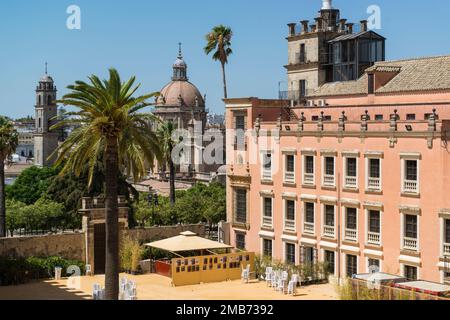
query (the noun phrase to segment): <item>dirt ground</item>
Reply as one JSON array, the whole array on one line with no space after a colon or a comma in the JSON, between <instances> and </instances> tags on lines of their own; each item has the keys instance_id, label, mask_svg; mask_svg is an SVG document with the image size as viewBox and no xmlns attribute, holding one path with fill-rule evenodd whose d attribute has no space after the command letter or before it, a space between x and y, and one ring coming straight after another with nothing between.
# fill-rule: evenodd
<instances>
[{"instance_id":1,"label":"dirt ground","mask_svg":"<svg viewBox=\"0 0 450 320\"><path fill-rule=\"evenodd\" d=\"M120 276L136 282L137 286L137 295L139 300L336 300L337 296L334 286L330 284L304 287L298 288L296 297L281 294L266 286L264 282L256 282L244 284L240 281L235 281L179 287L171 287L171 279L157 275L147 275L133 276L124 274ZM18 286L0 287L0 300L76 300L91 299L93 284L97 283L103 286L104 282L104 276L96 276L94 277L80 277L78 283L68 282L67 278L59 281L42 281ZM70 289L75 287L80 289Z\"/></svg>"}]
</instances>

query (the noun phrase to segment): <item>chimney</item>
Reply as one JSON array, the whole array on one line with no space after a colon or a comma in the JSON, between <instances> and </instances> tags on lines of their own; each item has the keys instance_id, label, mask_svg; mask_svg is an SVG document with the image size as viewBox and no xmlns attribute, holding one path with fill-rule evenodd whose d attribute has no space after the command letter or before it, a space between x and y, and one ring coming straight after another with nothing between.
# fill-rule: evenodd
<instances>
[{"instance_id":1,"label":"chimney","mask_svg":"<svg viewBox=\"0 0 450 320\"><path fill-rule=\"evenodd\" d=\"M295 36L296 32L295 27L296 29L296 23L290 23L289 25L288 23L289 31L289 35L290 37Z\"/></svg>"},{"instance_id":2,"label":"chimney","mask_svg":"<svg viewBox=\"0 0 450 320\"><path fill-rule=\"evenodd\" d=\"M315 18L315 19L317 27L317 32L322 32L323 30L323 19L322 17L319 17Z\"/></svg>"},{"instance_id":3,"label":"chimney","mask_svg":"<svg viewBox=\"0 0 450 320\"><path fill-rule=\"evenodd\" d=\"M339 22L339 32L341 33L345 33L346 29L346 25L347 19L341 19Z\"/></svg>"},{"instance_id":4,"label":"chimney","mask_svg":"<svg viewBox=\"0 0 450 320\"><path fill-rule=\"evenodd\" d=\"M368 22L367 20L363 20L359 23L361 23L361 32L365 32L368 31Z\"/></svg>"},{"instance_id":5,"label":"chimney","mask_svg":"<svg viewBox=\"0 0 450 320\"><path fill-rule=\"evenodd\" d=\"M312 34L313 33L317 32L316 31L316 26L317 25L314 24L310 25L310 26Z\"/></svg>"},{"instance_id":6,"label":"chimney","mask_svg":"<svg viewBox=\"0 0 450 320\"><path fill-rule=\"evenodd\" d=\"M321 10L330 10L334 9L332 7L332 0L324 0L322 1L323 3Z\"/></svg>"},{"instance_id":7,"label":"chimney","mask_svg":"<svg viewBox=\"0 0 450 320\"><path fill-rule=\"evenodd\" d=\"M308 20L304 20L299 22L302 24L302 29L301 34L305 34L308 33L309 29L308 31L309 28L308 27L309 21Z\"/></svg>"},{"instance_id":8,"label":"chimney","mask_svg":"<svg viewBox=\"0 0 450 320\"><path fill-rule=\"evenodd\" d=\"M347 28L347 32L350 34L354 33L353 32L353 29L354 23L348 23L346 24Z\"/></svg>"}]
</instances>

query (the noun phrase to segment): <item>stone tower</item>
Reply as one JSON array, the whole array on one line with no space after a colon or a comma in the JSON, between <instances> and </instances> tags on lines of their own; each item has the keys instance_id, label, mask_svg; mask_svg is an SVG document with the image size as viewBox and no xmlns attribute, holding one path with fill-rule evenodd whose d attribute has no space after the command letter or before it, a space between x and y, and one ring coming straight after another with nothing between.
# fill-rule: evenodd
<instances>
[{"instance_id":1,"label":"stone tower","mask_svg":"<svg viewBox=\"0 0 450 320\"><path fill-rule=\"evenodd\" d=\"M57 117L57 106L55 102L57 97L57 91L53 78L47 74L47 65L46 68L45 75L40 80L36 89L35 124L34 145L35 165L41 167L54 165L55 157L49 158L58 146L58 132L50 130L51 126L56 122L55 118Z\"/></svg>"},{"instance_id":2,"label":"stone tower","mask_svg":"<svg viewBox=\"0 0 450 320\"><path fill-rule=\"evenodd\" d=\"M289 24L288 46L289 56L289 61L287 66L285 66L288 72L288 89L290 93L295 93L295 97L289 97L290 100L294 100L298 102L310 92L326 82L329 77L326 66L329 60L328 41L339 35L338 22L340 18L340 11L332 7L331 1L323 1L323 5L317 16L312 24L307 19L300 22L301 29L297 32L295 23Z\"/></svg>"},{"instance_id":3,"label":"stone tower","mask_svg":"<svg viewBox=\"0 0 450 320\"><path fill-rule=\"evenodd\" d=\"M289 28L288 41L288 63L285 67L288 73L288 97L280 97L293 101L295 105L304 105L306 98L318 88L326 83L333 82L351 81L356 80L364 74L365 70L376 62L385 60L385 38L368 28L367 20L360 21L359 31L354 28L354 23L348 23L346 19L341 19L340 10L333 7L332 0L323 0L321 9L311 25L309 20L300 20L300 29L296 23L287 24Z\"/></svg>"}]
</instances>

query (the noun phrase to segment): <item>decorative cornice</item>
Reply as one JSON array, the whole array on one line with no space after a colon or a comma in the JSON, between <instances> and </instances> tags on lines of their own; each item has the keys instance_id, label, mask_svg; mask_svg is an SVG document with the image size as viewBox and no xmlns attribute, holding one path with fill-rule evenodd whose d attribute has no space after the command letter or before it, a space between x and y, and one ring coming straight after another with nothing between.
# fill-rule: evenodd
<instances>
[{"instance_id":1,"label":"decorative cornice","mask_svg":"<svg viewBox=\"0 0 450 320\"><path fill-rule=\"evenodd\" d=\"M399 207L400 213L407 214L421 215L422 210L421 209L421 208L417 206L405 205L400 205Z\"/></svg>"}]
</instances>

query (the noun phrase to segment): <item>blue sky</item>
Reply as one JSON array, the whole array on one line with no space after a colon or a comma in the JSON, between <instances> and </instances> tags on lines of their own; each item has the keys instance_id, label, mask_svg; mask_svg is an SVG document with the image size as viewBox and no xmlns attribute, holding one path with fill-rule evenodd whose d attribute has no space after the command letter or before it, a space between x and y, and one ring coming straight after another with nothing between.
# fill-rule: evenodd
<instances>
[{"instance_id":1,"label":"blue sky","mask_svg":"<svg viewBox=\"0 0 450 320\"><path fill-rule=\"evenodd\" d=\"M213 26L221 23L231 26L234 31L233 48L235 52L228 67L229 93L231 97L257 96L265 98L277 97L278 83L287 77L283 66L287 60L287 23L307 19L312 20L321 6L321 0L230 0L219 2L208 0L183 1L179 0L130 0L124 1L112 0L16 0L12 1L0 0L0 114L16 117L34 114L34 90L37 82L44 72L44 62L48 61L50 74L54 77L60 96L66 92L66 86L91 74L106 76L108 67L116 67L125 78L135 74L142 85L141 93L158 91L170 80L171 66L177 55L178 42L182 41L184 54L189 67L189 77L207 97L207 104L211 111L223 113L221 76L219 65L203 54L204 36ZM333 5L341 9L341 16L355 22L368 17L366 11L369 5L375 4L381 7L383 29L378 31L387 38L387 60L411 57L450 54L450 26L448 22L449 0L412 1L402 0L334 0ZM70 30L66 29L67 7L74 4L81 8L82 30Z\"/></svg>"}]
</instances>

